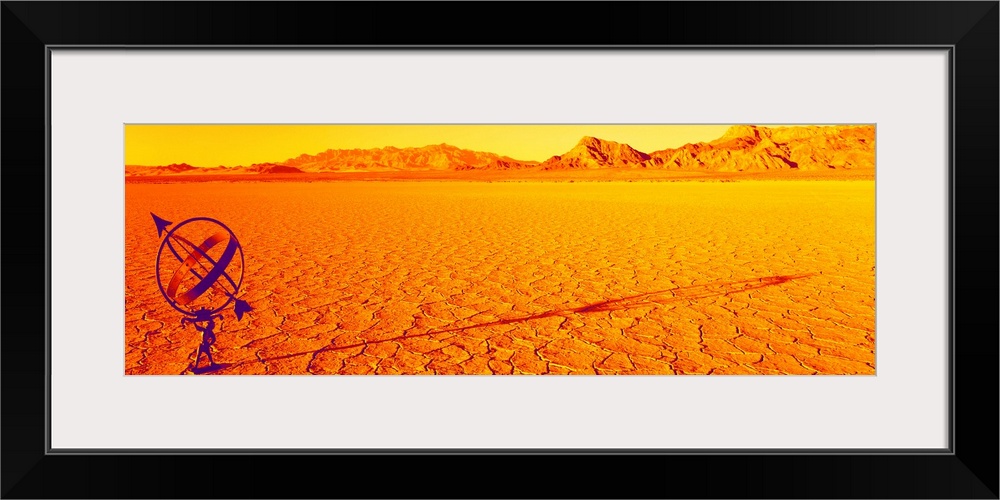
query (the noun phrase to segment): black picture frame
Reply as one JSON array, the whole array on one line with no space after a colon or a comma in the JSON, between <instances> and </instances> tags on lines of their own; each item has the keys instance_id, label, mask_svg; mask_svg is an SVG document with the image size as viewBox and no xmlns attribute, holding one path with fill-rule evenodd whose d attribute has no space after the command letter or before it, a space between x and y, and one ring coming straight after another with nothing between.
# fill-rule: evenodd
<instances>
[{"instance_id":1,"label":"black picture frame","mask_svg":"<svg viewBox=\"0 0 1000 500\"><path fill-rule=\"evenodd\" d=\"M2 11L2 161L5 191L3 223L9 237L1 249L8 266L8 292L3 294L2 379L2 497L7 498L127 498L499 497L880 498L998 498L997 303L998 153L998 61L999 2L776 2L502 3L146 2L3 2ZM685 454L474 452L371 453L354 455L217 453L209 454L51 454L47 438L47 361L48 203L48 54L52 47L312 47L349 46L576 47L600 48L745 47L893 49L945 47L951 56L951 231L951 445L946 453L689 453Z\"/></svg>"}]
</instances>

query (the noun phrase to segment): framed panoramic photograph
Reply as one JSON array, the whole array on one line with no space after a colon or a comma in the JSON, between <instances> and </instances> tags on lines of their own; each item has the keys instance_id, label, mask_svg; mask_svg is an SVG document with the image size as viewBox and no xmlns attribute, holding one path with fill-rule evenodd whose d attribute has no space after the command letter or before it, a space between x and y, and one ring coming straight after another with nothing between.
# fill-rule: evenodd
<instances>
[{"instance_id":1,"label":"framed panoramic photograph","mask_svg":"<svg viewBox=\"0 0 1000 500\"><path fill-rule=\"evenodd\" d=\"M558 482L529 496L997 498L996 319L975 314L980 299L995 308L995 288L979 286L996 254L998 3L622 3L603 6L614 19L701 19L711 11L721 25L642 34L622 28L521 45L495 38L504 24L537 34L556 18L524 16L517 4L428 4L4 2L4 163L8 176L8 262L39 271L34 278L11 274L19 293L6 297L3 497L314 497L300 471L321 467L352 478L332 496L518 496L516 479L494 486L481 475L524 477L550 455L630 480ZM481 19L478 29L439 40L449 23L439 16ZM449 494L425 481L431 470L448 470ZM594 13L560 11L559 20L578 26ZM761 30L720 29L749 23Z\"/></svg>"}]
</instances>

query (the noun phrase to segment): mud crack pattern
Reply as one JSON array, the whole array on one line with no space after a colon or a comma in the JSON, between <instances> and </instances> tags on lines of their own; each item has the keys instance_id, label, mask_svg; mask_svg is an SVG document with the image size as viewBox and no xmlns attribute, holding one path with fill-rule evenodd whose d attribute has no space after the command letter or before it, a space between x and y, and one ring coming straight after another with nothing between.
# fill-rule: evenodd
<instances>
[{"instance_id":1,"label":"mud crack pattern","mask_svg":"<svg viewBox=\"0 0 1000 500\"><path fill-rule=\"evenodd\" d=\"M217 329L214 359L228 365L223 374L874 374L875 230L874 181L789 181L689 182L220 182L126 184L125 360L127 374L180 374L186 370L200 341L193 328L179 326L180 315L166 304L156 288L153 265L158 241L148 213L179 219L196 215L223 219L238 235L247 255L243 296L255 309L238 322L229 310ZM188 206L202 206L210 199L212 208L190 215Z\"/></svg>"}]
</instances>

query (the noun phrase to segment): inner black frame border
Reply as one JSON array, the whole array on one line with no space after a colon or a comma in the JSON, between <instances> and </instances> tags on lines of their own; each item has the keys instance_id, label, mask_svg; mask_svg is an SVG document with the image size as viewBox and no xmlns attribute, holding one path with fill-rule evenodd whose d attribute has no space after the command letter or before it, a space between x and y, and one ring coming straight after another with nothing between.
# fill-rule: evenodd
<instances>
[{"instance_id":1,"label":"inner black frame border","mask_svg":"<svg viewBox=\"0 0 1000 500\"><path fill-rule=\"evenodd\" d=\"M513 3L447 4L212 2L2 2L3 134L2 164L8 181L7 226L10 236L1 253L20 268L45 270L44 279L20 277L17 292L3 295L7 311L2 356L3 497L203 497L207 494L242 497L296 497L309 489L280 478L294 477L305 463L336 464L353 479L385 476L376 469L392 468L399 495L387 495L383 480L375 496L469 495L478 479L455 479L483 462L464 457L450 463L449 481L470 486L444 490L422 481L413 460L436 464L453 455L493 455L492 469L512 473L532 465L551 468L550 454L576 465L593 464L599 453L601 470L629 478L594 482L554 481L541 490L523 490L533 496L635 496L637 492L694 497L884 497L997 498L997 351L996 287L981 280L997 256L998 102L998 1L988 2L745 2L585 4L586 10L553 3L554 15ZM948 49L950 79L949 347L951 351L949 445L947 450L412 450L52 450L49 439L48 361L49 307L49 59L52 50L115 49L393 49L687 49ZM610 20L687 19L677 30L644 31L625 25L585 32L561 29L557 23L596 22L589 11L598 4ZM274 470L272 480L255 473L252 481L181 472L207 469ZM522 45L508 45L500 28L516 26L529 34ZM481 31L453 27L447 21L454 15L475 18ZM501 496L517 496L516 480L485 490ZM956 309L956 298L966 305L982 298L989 314L976 316L975 306ZM957 331L968 333L969 342L955 342ZM561 42L544 40L544 27ZM429 21L415 26L411 21L428 14ZM956 235L959 214L966 223Z\"/></svg>"}]
</instances>

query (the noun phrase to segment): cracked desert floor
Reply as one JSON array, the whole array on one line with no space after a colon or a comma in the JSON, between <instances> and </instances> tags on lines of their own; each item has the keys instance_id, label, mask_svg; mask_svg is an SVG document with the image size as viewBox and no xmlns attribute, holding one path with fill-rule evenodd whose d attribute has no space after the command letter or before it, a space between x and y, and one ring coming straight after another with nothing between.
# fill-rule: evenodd
<instances>
[{"instance_id":1,"label":"cracked desert floor","mask_svg":"<svg viewBox=\"0 0 1000 500\"><path fill-rule=\"evenodd\" d=\"M245 254L245 277L239 296L254 308L239 322L228 307L216 328L215 362L227 365L213 374L871 374L875 372L875 181L771 181L703 182L211 182L126 184L125 374L186 374L201 337L160 295L153 270L159 242L150 212L176 222L195 216L215 217L235 231Z\"/></svg>"}]
</instances>

